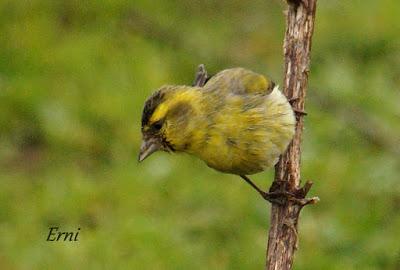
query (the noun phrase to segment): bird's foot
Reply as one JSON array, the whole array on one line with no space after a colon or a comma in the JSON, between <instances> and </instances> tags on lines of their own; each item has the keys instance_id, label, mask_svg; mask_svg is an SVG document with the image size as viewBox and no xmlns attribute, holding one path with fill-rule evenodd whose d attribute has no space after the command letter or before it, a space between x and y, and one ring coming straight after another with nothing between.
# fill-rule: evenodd
<instances>
[{"instance_id":1,"label":"bird's foot","mask_svg":"<svg viewBox=\"0 0 400 270\"><path fill-rule=\"evenodd\" d=\"M286 204L286 203L290 198L294 198L294 194L292 194L289 192L280 192L276 191L278 192L264 192L260 193L263 198L269 202L275 204L282 205L282 206Z\"/></svg>"},{"instance_id":2,"label":"bird's foot","mask_svg":"<svg viewBox=\"0 0 400 270\"><path fill-rule=\"evenodd\" d=\"M274 203L280 205L286 205L289 201L302 207L309 204L314 204L319 201L319 197L305 198L312 185L312 181L308 181L302 188L297 189L293 192L289 192L287 187L288 183L287 181L274 181L269 191L270 192L265 192L261 193L262 197L269 202Z\"/></svg>"},{"instance_id":3,"label":"bird's foot","mask_svg":"<svg viewBox=\"0 0 400 270\"><path fill-rule=\"evenodd\" d=\"M299 97L291 97L293 98L289 98L288 101L292 107L292 108L295 113L297 117L304 116L308 115L306 114L308 113L303 110L301 110L294 108L294 101L295 103L298 99L299 101Z\"/></svg>"},{"instance_id":4,"label":"bird's foot","mask_svg":"<svg viewBox=\"0 0 400 270\"><path fill-rule=\"evenodd\" d=\"M284 205L289 201L302 206L312 203L313 202L310 201L314 199L301 198L296 196L296 194L290 192L284 191L278 191L274 192L265 192L261 193L261 196L266 200L271 203L277 204L280 205Z\"/></svg>"},{"instance_id":5,"label":"bird's foot","mask_svg":"<svg viewBox=\"0 0 400 270\"><path fill-rule=\"evenodd\" d=\"M243 179L251 186L266 200L271 203L283 206L289 202L292 202L301 206L304 206L308 204L313 204L319 201L318 197L309 198L305 198L313 183L309 181L301 188L297 189L293 192L289 192L288 185L288 181L279 181L275 180L272 185L268 192L263 191L256 185L245 175L239 175Z\"/></svg>"},{"instance_id":6,"label":"bird's foot","mask_svg":"<svg viewBox=\"0 0 400 270\"><path fill-rule=\"evenodd\" d=\"M306 116L307 114L308 113L302 110L294 109L293 107L293 110L297 117L298 116Z\"/></svg>"}]
</instances>

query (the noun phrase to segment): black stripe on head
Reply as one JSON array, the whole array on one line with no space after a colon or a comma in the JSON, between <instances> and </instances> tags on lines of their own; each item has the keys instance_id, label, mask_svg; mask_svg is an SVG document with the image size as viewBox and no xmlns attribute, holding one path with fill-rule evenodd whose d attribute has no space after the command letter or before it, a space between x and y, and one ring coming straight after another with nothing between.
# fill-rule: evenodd
<instances>
[{"instance_id":1,"label":"black stripe on head","mask_svg":"<svg viewBox=\"0 0 400 270\"><path fill-rule=\"evenodd\" d=\"M142 115L142 128L146 125L147 125L151 117L158 105L162 103L164 100L165 93L161 90L158 90L151 96L146 100Z\"/></svg>"}]
</instances>

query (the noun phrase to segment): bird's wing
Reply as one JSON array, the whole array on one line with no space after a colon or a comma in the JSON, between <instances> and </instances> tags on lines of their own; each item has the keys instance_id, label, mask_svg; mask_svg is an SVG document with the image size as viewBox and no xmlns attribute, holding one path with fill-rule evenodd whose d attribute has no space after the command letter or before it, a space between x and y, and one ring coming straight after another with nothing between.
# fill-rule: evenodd
<instances>
[{"instance_id":1,"label":"bird's wing","mask_svg":"<svg viewBox=\"0 0 400 270\"><path fill-rule=\"evenodd\" d=\"M264 76L243 68L233 68L231 69L227 69L220 72L208 80L204 87L204 91L217 91L224 94L228 94L231 93L241 95L255 94L259 94L266 95L271 93L275 85L273 82Z\"/></svg>"}]
</instances>

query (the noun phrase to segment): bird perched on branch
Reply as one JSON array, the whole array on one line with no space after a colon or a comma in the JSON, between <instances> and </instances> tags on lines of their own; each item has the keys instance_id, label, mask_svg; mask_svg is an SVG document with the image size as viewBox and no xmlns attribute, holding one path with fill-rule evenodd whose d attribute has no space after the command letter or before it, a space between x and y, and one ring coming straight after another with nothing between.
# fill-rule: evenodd
<instances>
[{"instance_id":1,"label":"bird perched on branch","mask_svg":"<svg viewBox=\"0 0 400 270\"><path fill-rule=\"evenodd\" d=\"M262 195L265 199L270 200L269 193L263 191L254 184L246 175L257 173L275 165L280 155L285 151L295 132L295 116L291 105L275 84L264 76L243 68L234 68L221 71L206 81L206 77L201 78L200 86L170 85L163 86L146 100L142 116L142 130L143 140L139 155L139 163L158 150L170 152L183 152L191 154L200 158L210 167L222 172L239 175Z\"/></svg>"}]
</instances>

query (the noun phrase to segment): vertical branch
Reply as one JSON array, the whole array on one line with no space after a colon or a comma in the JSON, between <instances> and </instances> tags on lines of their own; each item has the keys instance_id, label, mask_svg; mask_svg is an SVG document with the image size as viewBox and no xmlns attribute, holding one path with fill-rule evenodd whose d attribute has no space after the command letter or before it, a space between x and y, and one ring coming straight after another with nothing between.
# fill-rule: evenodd
<instances>
[{"instance_id":1,"label":"vertical branch","mask_svg":"<svg viewBox=\"0 0 400 270\"><path fill-rule=\"evenodd\" d=\"M313 183L307 182L304 187L300 187L300 173L301 139L303 127L303 118L304 114L297 114L296 132L292 142L285 153L281 157L275 168L275 179L270 190L278 188L292 193L298 197L298 202L288 199L285 205L272 204L269 236L268 241L267 260L266 269L271 270L287 270L292 268L294 253L297 248L298 235L297 232L299 215L303 206L307 204L316 202L319 198L304 199ZM288 9L286 13L286 30L283 49L284 49L285 69L283 92L291 102L295 111L300 112L304 111L304 104L308 80L310 58L311 40L313 32L316 6L316 0L287 0L288 4Z\"/></svg>"}]
</instances>

